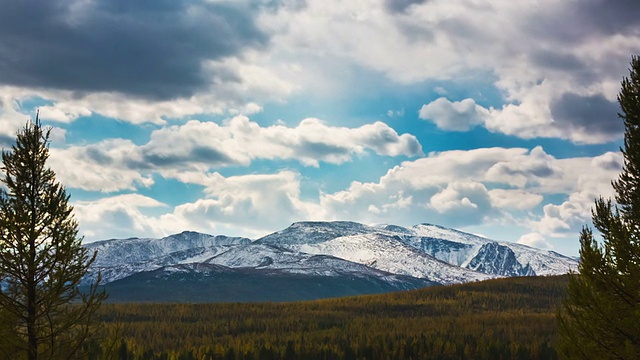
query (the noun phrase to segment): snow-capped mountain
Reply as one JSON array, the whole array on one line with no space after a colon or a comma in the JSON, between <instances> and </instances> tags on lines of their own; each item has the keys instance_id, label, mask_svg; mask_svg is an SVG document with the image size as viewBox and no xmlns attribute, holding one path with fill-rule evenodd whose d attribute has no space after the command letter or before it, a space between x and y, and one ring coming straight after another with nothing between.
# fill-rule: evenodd
<instances>
[{"instance_id":1,"label":"snow-capped mountain","mask_svg":"<svg viewBox=\"0 0 640 360\"><path fill-rule=\"evenodd\" d=\"M85 281L86 284L94 280L100 271L103 283L108 283L144 271L151 271L164 266L202 262L231 247L251 243L251 239L235 237L216 236L186 231L181 233L158 239L143 238L115 239L100 241L87 244L86 247L91 251L97 251L96 259Z\"/></svg>"},{"instance_id":2,"label":"snow-capped mountain","mask_svg":"<svg viewBox=\"0 0 640 360\"><path fill-rule=\"evenodd\" d=\"M371 266L382 270L420 277L427 277L443 283L454 283L485 279L489 277L504 276L548 275L563 274L577 267L577 262L573 259L549 250L542 250L519 244L507 242L499 242L456 230L429 224L422 224L407 228L395 225L366 226L358 223L340 221L327 223L307 222L296 223L288 228L256 240L256 244L270 244L293 250L317 254L327 254Z\"/></svg>"},{"instance_id":3,"label":"snow-capped mountain","mask_svg":"<svg viewBox=\"0 0 640 360\"><path fill-rule=\"evenodd\" d=\"M110 266L116 263L126 263L130 264L147 261L151 259L172 255L185 251L202 248L211 248L245 244L251 243L250 239L237 237L215 236L186 231L181 233L172 235L159 239L139 238L121 239L114 239L95 242L85 245L91 250L98 250L98 255L94 265L101 266L105 265Z\"/></svg>"},{"instance_id":4,"label":"snow-capped mountain","mask_svg":"<svg viewBox=\"0 0 640 360\"><path fill-rule=\"evenodd\" d=\"M403 239L415 247L451 264L491 274L506 276L545 275L555 275L567 273L570 269L577 270L577 260L549 250L543 250L516 243L506 242L499 242L456 230L430 224L420 224L407 229L406 235Z\"/></svg>"},{"instance_id":5,"label":"snow-capped mountain","mask_svg":"<svg viewBox=\"0 0 640 360\"><path fill-rule=\"evenodd\" d=\"M266 244L270 243L287 249L304 253L329 255L392 273L428 279L442 284L446 284L488 279L493 276L446 263L428 254L405 243L397 235L381 233L370 227L371 232L354 235L339 236L323 241L318 241L311 231L315 226L308 227L303 224L295 224L296 228L309 233L313 240L308 243L289 242L287 237L283 238L274 235L258 240L256 244ZM321 236L327 235L323 232Z\"/></svg>"},{"instance_id":6,"label":"snow-capped mountain","mask_svg":"<svg viewBox=\"0 0 640 360\"><path fill-rule=\"evenodd\" d=\"M370 226L353 222L338 221L334 222L298 222L285 229L253 241L249 239L207 235L193 232L185 232L160 239L129 239L100 241L86 245L90 250L97 250L97 258L85 280L88 284L101 272L104 283L135 288L132 284L143 279L148 284L160 281L191 281L197 278L201 287L204 282L221 286L223 280L262 279L256 283L279 287L277 280L317 283L312 297L323 297L317 289L330 280L340 291L324 292L329 296L352 295L355 288L362 293L410 289L435 284L451 284L507 276L550 275L562 274L578 267L575 260L552 251L536 249L519 244L495 241L455 230L428 224L421 224L409 228L393 225Z\"/></svg>"}]
</instances>

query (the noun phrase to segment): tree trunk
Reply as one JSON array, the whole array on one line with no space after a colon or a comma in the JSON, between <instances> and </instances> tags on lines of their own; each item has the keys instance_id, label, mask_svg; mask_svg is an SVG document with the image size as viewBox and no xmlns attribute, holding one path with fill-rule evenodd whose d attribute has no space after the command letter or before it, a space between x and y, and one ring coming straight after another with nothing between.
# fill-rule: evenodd
<instances>
[{"instance_id":1,"label":"tree trunk","mask_svg":"<svg viewBox=\"0 0 640 360\"><path fill-rule=\"evenodd\" d=\"M29 281L28 288L28 295L27 314L28 318L27 321L28 351L28 360L37 360L38 356L37 330L36 327L36 292L35 285L33 281Z\"/></svg>"}]
</instances>

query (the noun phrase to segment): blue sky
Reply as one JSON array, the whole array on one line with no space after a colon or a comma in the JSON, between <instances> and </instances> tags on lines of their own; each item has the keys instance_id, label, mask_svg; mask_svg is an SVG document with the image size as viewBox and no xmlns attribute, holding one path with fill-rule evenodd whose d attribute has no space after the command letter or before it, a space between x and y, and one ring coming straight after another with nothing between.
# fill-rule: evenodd
<instances>
[{"instance_id":1,"label":"blue sky","mask_svg":"<svg viewBox=\"0 0 640 360\"><path fill-rule=\"evenodd\" d=\"M579 229L589 221L592 202L598 195L612 196L610 182L621 170L622 123L617 117L616 96L632 55L640 53L640 3L629 0L540 1L402 0L354 1L314 0L166 0L123 2L118 0L0 1L0 146L9 147L17 131L39 108L42 121L52 127L50 164L70 194L85 241L136 236L157 237L185 230L258 237L302 220L352 220L371 224L388 223L407 226L427 222L577 256Z\"/></svg>"}]
</instances>

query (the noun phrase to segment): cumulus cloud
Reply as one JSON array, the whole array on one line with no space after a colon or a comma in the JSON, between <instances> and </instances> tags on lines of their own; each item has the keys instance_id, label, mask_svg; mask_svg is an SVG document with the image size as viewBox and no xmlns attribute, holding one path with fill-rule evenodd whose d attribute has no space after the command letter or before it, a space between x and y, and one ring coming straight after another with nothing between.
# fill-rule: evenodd
<instances>
[{"instance_id":1,"label":"cumulus cloud","mask_svg":"<svg viewBox=\"0 0 640 360\"><path fill-rule=\"evenodd\" d=\"M151 136L151 141L140 148L142 163L160 167L167 165L173 165L187 167L202 166L207 168L213 165L221 166L238 164L247 165L254 159L295 159L306 165L318 166L320 161L337 164L352 160L353 155L363 155L367 149L384 156L414 156L422 153L421 145L413 135L407 134L400 135L387 125L381 122L367 124L357 128L336 127L328 125L318 119L312 118L302 120L297 127L292 128L281 125L262 127L245 116L237 116L228 120L222 126L211 122L190 121L183 125L169 127L155 131Z\"/></svg>"},{"instance_id":2,"label":"cumulus cloud","mask_svg":"<svg viewBox=\"0 0 640 360\"><path fill-rule=\"evenodd\" d=\"M130 140L113 139L86 146L74 146L67 148L51 148L49 164L56 173L59 181L67 187L90 191L113 192L123 190L134 190L140 186L145 187L151 186L154 182L151 175L126 166L127 164L135 160L137 148Z\"/></svg>"},{"instance_id":3,"label":"cumulus cloud","mask_svg":"<svg viewBox=\"0 0 640 360\"><path fill-rule=\"evenodd\" d=\"M542 148L538 146L530 151L527 157L527 161L509 161L511 160L497 162L487 170L486 176L489 180L493 180L497 182L506 182L521 187L539 185L543 181L547 182L551 179L558 179L564 177L564 172L556 164L555 158L545 152Z\"/></svg>"},{"instance_id":4,"label":"cumulus cloud","mask_svg":"<svg viewBox=\"0 0 640 360\"><path fill-rule=\"evenodd\" d=\"M533 209L543 201L544 197L543 195L529 192L524 190L516 189L493 189L488 192L492 206L500 209L504 208L508 209L527 210Z\"/></svg>"},{"instance_id":5,"label":"cumulus cloud","mask_svg":"<svg viewBox=\"0 0 640 360\"><path fill-rule=\"evenodd\" d=\"M25 91L0 86L0 148L7 148L14 144L17 131L23 127L29 119L30 117L20 112L20 105L16 98L25 97L29 94Z\"/></svg>"},{"instance_id":6,"label":"cumulus cloud","mask_svg":"<svg viewBox=\"0 0 640 360\"><path fill-rule=\"evenodd\" d=\"M456 181L448 184L446 188L440 191L431 197L429 201L429 206L437 212L441 214L455 214L464 218L471 223L477 223L481 221L483 217L491 215L488 210L492 209L489 193L483 184L469 181L465 182ZM477 211L481 209L486 211Z\"/></svg>"},{"instance_id":7,"label":"cumulus cloud","mask_svg":"<svg viewBox=\"0 0 640 360\"><path fill-rule=\"evenodd\" d=\"M179 119L196 114L222 114L234 115L241 114L248 115L261 112L262 106L257 102L282 101L297 88L295 84L282 79L270 70L260 65L260 55L245 55L243 60L234 57L208 61L203 66L207 69L207 73L224 72L233 73L235 81L218 81L192 96L166 99L135 97L117 92L82 92L62 90L8 87L3 88L7 102L0 105L20 115L20 101L38 98L49 104L40 107L42 119L62 123L71 123L79 118L94 115L99 115L135 124L145 124L166 125L168 119Z\"/></svg>"},{"instance_id":8,"label":"cumulus cloud","mask_svg":"<svg viewBox=\"0 0 640 360\"><path fill-rule=\"evenodd\" d=\"M117 1L95 1L73 0L56 3L38 0L29 4L0 1L3 11L0 15L0 84L10 100L0 104L4 111L10 110L21 111L19 104L24 100L38 99L45 103L41 107L42 120L69 123L83 117L98 115L138 124L149 123L163 125L169 119L178 119L197 114L249 114L257 112L265 102L282 101L298 87L295 83L281 78L275 69L267 68L269 35L257 27L255 20L260 7L241 2L182 1L157 1L147 6L124 5Z\"/></svg>"},{"instance_id":9,"label":"cumulus cloud","mask_svg":"<svg viewBox=\"0 0 640 360\"><path fill-rule=\"evenodd\" d=\"M422 106L419 112L419 118L435 123L441 130L466 131L475 126L482 126L491 131L527 138L546 137L555 137L570 140L576 143L601 143L614 140L622 137L623 125L616 116L619 110L616 103L607 99L601 94L596 94L583 96L567 92L557 94L557 100L547 93L547 85L543 84L523 98L520 104L508 104L498 109L479 107L471 97L456 103L442 97Z\"/></svg>"},{"instance_id":10,"label":"cumulus cloud","mask_svg":"<svg viewBox=\"0 0 640 360\"><path fill-rule=\"evenodd\" d=\"M175 178L186 172L199 172L206 173L209 169L237 165L245 166L258 159L273 160L296 160L307 166L319 166L320 162L339 164L350 161L356 156L364 156L368 151L383 156L414 156L422 154L421 146L415 136L408 134L401 135L384 123L378 122L353 128L331 126L315 118L302 120L296 128L279 125L263 127L243 115L237 115L221 125L212 122L190 121L185 124L161 128L153 132L148 143L141 145L122 139L111 139L84 146L70 146L66 148L52 149L52 167L67 186L87 190L110 192L151 186L154 182L152 175L156 173L166 177Z\"/></svg>"},{"instance_id":11,"label":"cumulus cloud","mask_svg":"<svg viewBox=\"0 0 640 360\"><path fill-rule=\"evenodd\" d=\"M556 236L565 231L576 231L589 215L594 194L611 194L610 182L619 172L620 154L610 153L594 158L577 158L557 159L538 147L531 150L520 148L497 148L431 153L427 157L412 161L407 161L391 169L376 182L353 182L348 189L321 196L321 204L328 214L336 218L345 217L363 219L373 223L389 222L391 218L410 224L429 221L447 226L469 226L513 219L513 211L532 211L539 206L544 206L544 214L539 218L531 212L529 217L538 218L527 223L531 230L550 236ZM547 196L557 196L570 194L561 205L545 202ZM389 205L396 203L398 198L409 199L404 206L391 209Z\"/></svg>"},{"instance_id":12,"label":"cumulus cloud","mask_svg":"<svg viewBox=\"0 0 640 360\"><path fill-rule=\"evenodd\" d=\"M550 203L543 206L543 214L540 219L531 222L530 227L543 235L554 237L562 237L571 234L576 234L583 225L589 223L591 219L591 211L595 199L601 196L611 198L614 194L610 182L617 177L622 168L622 155L617 153L607 153L593 158L588 162L583 161L578 165L576 170L582 172L577 178L577 186L569 192L568 199L559 204Z\"/></svg>"},{"instance_id":13,"label":"cumulus cloud","mask_svg":"<svg viewBox=\"0 0 640 360\"><path fill-rule=\"evenodd\" d=\"M463 131L467 130L476 125L484 124L486 119L489 115L489 111L475 103L473 99L468 98L458 102L452 102L445 98L441 97L428 104L423 105L419 112L419 118L432 121L440 128L446 130Z\"/></svg>"},{"instance_id":14,"label":"cumulus cloud","mask_svg":"<svg viewBox=\"0 0 640 360\"><path fill-rule=\"evenodd\" d=\"M163 227L157 220L142 213L141 208L161 208L167 206L154 199L137 194L126 194L112 197L103 198L93 201L79 201L74 203L74 214L80 225L79 232L88 241L111 238L125 238L143 235L150 236L163 236Z\"/></svg>"},{"instance_id":15,"label":"cumulus cloud","mask_svg":"<svg viewBox=\"0 0 640 360\"><path fill-rule=\"evenodd\" d=\"M631 54L640 52L640 34L637 19L640 12L632 0L618 1L613 7L603 0L588 0L581 3L553 0L543 4L529 0L517 4L503 0L486 5L460 1L401 0L370 3L327 0L285 1L259 5L224 1L158 1L149 6L124 5L114 0L96 2L73 0L55 4L40 0L33 4L4 3L0 25L0 82L20 88L52 102L43 109L44 118L67 123L88 114L98 114L136 123L151 122L161 125L168 118L181 118L188 115L242 113L246 105L285 100L299 89L313 95L320 89L334 97L338 88L353 91L352 83L359 83L358 91L375 91L370 74L379 74L396 85L455 79L461 83L487 78L504 97L502 104L493 104L494 109L479 107L477 97L455 102L440 100L422 107L431 120L444 129L462 131L474 126L485 126L488 130L524 138L555 137L581 143L601 143L619 139L620 130L606 114L610 111Z\"/></svg>"},{"instance_id":16,"label":"cumulus cloud","mask_svg":"<svg viewBox=\"0 0 640 360\"><path fill-rule=\"evenodd\" d=\"M205 187L206 197L191 203L183 204L176 207L173 213L162 217L163 221L191 224L190 228L206 226L210 229L215 229L221 225L232 225L237 228L243 228L249 232L266 231L281 227L285 227L293 221L313 218L318 215L319 210L316 205L302 201L300 197L300 185L299 174L291 171L282 171L275 174L256 174L228 177L226 178L216 173L202 177L182 180L198 182Z\"/></svg>"},{"instance_id":17,"label":"cumulus cloud","mask_svg":"<svg viewBox=\"0 0 640 360\"><path fill-rule=\"evenodd\" d=\"M293 221L325 217L318 205L312 202L306 202L300 199L300 175L291 171L283 171L273 174L255 174L225 177L217 173L207 174L198 173L182 174L181 180L205 186L205 196L193 202L181 204L172 208L152 198L136 194L127 194L103 198L93 201L79 201L74 204L76 217L81 225L80 233L89 241L114 237L151 236L159 237L182 231L186 229L205 233L248 236L264 235L275 228L285 227ZM144 210L149 208L163 210L162 215L150 215Z\"/></svg>"},{"instance_id":18,"label":"cumulus cloud","mask_svg":"<svg viewBox=\"0 0 640 360\"><path fill-rule=\"evenodd\" d=\"M325 193L312 201L301 201L299 175L277 168L269 174L225 178L212 172L216 167L248 166L257 160L298 162L304 165L343 164L371 153L387 157L423 155L419 141L411 134L399 134L384 122L344 127L309 118L292 127L280 124L271 126L249 120L246 116L261 111L270 102L285 103L294 94L332 99L364 92L380 94L392 87L428 88L443 98L424 104L418 115L445 130L464 131L480 125L493 132L529 139L541 137L565 139L580 144L598 144L620 139L621 129L615 118L615 97L631 54L640 52L639 2L588 0L579 3L557 0L494 1L489 4L466 1L409 0L372 2L316 0L251 3L246 2L161 0L142 6L113 0L17 3L0 0L0 99L0 145L8 144L28 117L23 114L33 101L43 103L41 117L71 131L71 123L81 117L98 115L156 128L145 144L115 138L92 144L61 144L52 149L52 165L65 185L91 191L118 192L154 186L154 175L200 185L208 189L204 198L178 207L161 220L142 215L144 207L113 203L127 228L170 228L219 229L235 220L230 214L253 216L261 228L298 213L315 218L386 222L396 218L408 225L427 220L445 225L470 225L461 212L473 222L491 221L510 212L543 212L528 215L530 230L545 237L561 236L588 218L593 196L610 193L609 181L620 170L620 155L609 153L593 158L555 158L540 148L493 148L435 153L394 167L377 181L353 182L347 189ZM282 219L261 206L262 195L247 188L268 186L276 188L272 199L282 209ZM221 124L185 119L211 115L236 116ZM483 97L486 87L503 98ZM391 104L388 117L400 115ZM63 131L56 141L64 142Z\"/></svg>"},{"instance_id":19,"label":"cumulus cloud","mask_svg":"<svg viewBox=\"0 0 640 360\"><path fill-rule=\"evenodd\" d=\"M521 244L541 249L551 249L553 248L545 238L539 233L533 232L535 233L529 233L524 235L519 238L517 242Z\"/></svg>"}]
</instances>

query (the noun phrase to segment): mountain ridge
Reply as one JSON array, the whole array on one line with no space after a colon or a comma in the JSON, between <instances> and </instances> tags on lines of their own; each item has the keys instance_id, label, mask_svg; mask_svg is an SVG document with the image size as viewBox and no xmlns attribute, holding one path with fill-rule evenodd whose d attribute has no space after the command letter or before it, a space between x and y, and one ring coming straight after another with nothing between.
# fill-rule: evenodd
<instances>
[{"instance_id":1,"label":"mountain ridge","mask_svg":"<svg viewBox=\"0 0 640 360\"><path fill-rule=\"evenodd\" d=\"M147 238L112 239L86 244L87 249L98 251L96 259L85 279L87 284L95 280L100 272L107 287L122 295L117 286L134 289L136 282L154 283L153 292L159 295L157 301L176 297L161 294L161 287L173 288L179 280L182 286L216 286L245 294L254 294L255 299L283 298L279 296L265 297L265 287L257 285L269 283L274 288L286 288L291 299L297 299L295 291L278 282L294 282L312 298L321 298L324 291L315 291L313 286L301 285L305 280L317 285L332 283L341 291L324 290L326 297L354 295L348 285L351 280L363 294L409 289L421 286L462 283L500 277L562 274L577 268L577 262L573 259L549 250L542 250L515 243L501 242L432 224L424 223L409 227L387 224L372 226L350 221L321 222L317 221L304 221L254 240L247 238L205 234L187 231L157 239ZM239 290L243 285L210 279L222 273L231 282L251 279L247 289ZM180 278L178 269L191 268L190 277ZM227 269L216 272L210 269Z\"/></svg>"}]
</instances>

